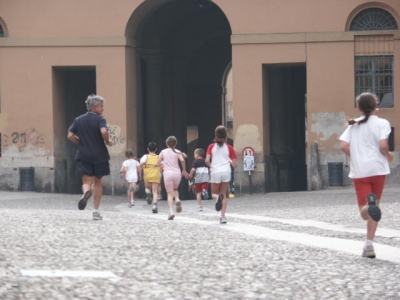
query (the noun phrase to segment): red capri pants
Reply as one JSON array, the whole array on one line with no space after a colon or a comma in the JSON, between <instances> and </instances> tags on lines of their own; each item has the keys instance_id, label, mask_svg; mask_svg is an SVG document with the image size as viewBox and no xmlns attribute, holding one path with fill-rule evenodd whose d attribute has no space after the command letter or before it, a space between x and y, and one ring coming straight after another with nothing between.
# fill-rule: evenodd
<instances>
[{"instance_id":1,"label":"red capri pants","mask_svg":"<svg viewBox=\"0 0 400 300\"><path fill-rule=\"evenodd\" d=\"M208 192L209 184L208 182L203 182L205 183L195 183L195 187L196 193L201 193L203 189L207 190Z\"/></svg>"},{"instance_id":2,"label":"red capri pants","mask_svg":"<svg viewBox=\"0 0 400 300\"><path fill-rule=\"evenodd\" d=\"M357 197L357 199L359 207L363 207L367 204L367 200L366 198L368 194L373 193L375 194L378 200L380 200L383 192L383 190L385 183L386 175L377 175L379 176L374 176L362 178L353 179L353 181Z\"/></svg>"}]
</instances>

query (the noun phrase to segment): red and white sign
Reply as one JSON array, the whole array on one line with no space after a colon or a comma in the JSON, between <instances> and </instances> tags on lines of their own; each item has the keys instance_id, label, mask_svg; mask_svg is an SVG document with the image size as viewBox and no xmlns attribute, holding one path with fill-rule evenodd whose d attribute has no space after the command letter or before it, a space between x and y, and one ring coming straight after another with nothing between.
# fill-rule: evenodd
<instances>
[{"instance_id":1,"label":"red and white sign","mask_svg":"<svg viewBox=\"0 0 400 300\"><path fill-rule=\"evenodd\" d=\"M250 156L254 156L255 154L255 152L253 148L251 147L246 147L245 148L244 147L242 151L242 155L243 157Z\"/></svg>"}]
</instances>

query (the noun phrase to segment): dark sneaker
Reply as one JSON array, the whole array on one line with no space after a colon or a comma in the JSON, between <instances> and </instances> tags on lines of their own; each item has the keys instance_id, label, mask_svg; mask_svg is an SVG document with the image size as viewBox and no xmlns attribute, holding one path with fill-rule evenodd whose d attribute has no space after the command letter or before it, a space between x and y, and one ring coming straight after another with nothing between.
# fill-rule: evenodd
<instances>
[{"instance_id":1,"label":"dark sneaker","mask_svg":"<svg viewBox=\"0 0 400 300\"><path fill-rule=\"evenodd\" d=\"M175 216L173 212L174 211L170 211L168 216L168 220L173 220Z\"/></svg>"},{"instance_id":2,"label":"dark sneaker","mask_svg":"<svg viewBox=\"0 0 400 300\"><path fill-rule=\"evenodd\" d=\"M219 194L218 198L215 204L215 208L217 212L218 211L219 212L222 208L222 202L224 198L224 195L223 194Z\"/></svg>"},{"instance_id":3,"label":"dark sneaker","mask_svg":"<svg viewBox=\"0 0 400 300\"><path fill-rule=\"evenodd\" d=\"M375 258L376 257L373 245L370 245L368 246L364 249L363 250L362 257L373 258Z\"/></svg>"},{"instance_id":4,"label":"dark sneaker","mask_svg":"<svg viewBox=\"0 0 400 300\"><path fill-rule=\"evenodd\" d=\"M154 213L158 213L158 211L157 204L153 204L152 208L152 212Z\"/></svg>"},{"instance_id":5,"label":"dark sneaker","mask_svg":"<svg viewBox=\"0 0 400 300\"><path fill-rule=\"evenodd\" d=\"M87 204L88 199L91 197L92 193L91 191L86 191L81 198L78 203L78 209L80 210L84 210Z\"/></svg>"},{"instance_id":6,"label":"dark sneaker","mask_svg":"<svg viewBox=\"0 0 400 300\"><path fill-rule=\"evenodd\" d=\"M98 212L94 212L92 213L93 219L94 220L102 220L103 219L100 213Z\"/></svg>"},{"instance_id":7,"label":"dark sneaker","mask_svg":"<svg viewBox=\"0 0 400 300\"><path fill-rule=\"evenodd\" d=\"M208 193L206 189L204 189L203 188L202 193L203 200L208 200L209 198L209 197Z\"/></svg>"},{"instance_id":8,"label":"dark sneaker","mask_svg":"<svg viewBox=\"0 0 400 300\"><path fill-rule=\"evenodd\" d=\"M182 206L181 201L176 201L175 205L176 207L176 212L179 213L182 211Z\"/></svg>"},{"instance_id":9,"label":"dark sneaker","mask_svg":"<svg viewBox=\"0 0 400 300\"><path fill-rule=\"evenodd\" d=\"M146 193L146 197L147 203L148 204L150 205L152 202L152 197L151 193Z\"/></svg>"},{"instance_id":10,"label":"dark sneaker","mask_svg":"<svg viewBox=\"0 0 400 300\"><path fill-rule=\"evenodd\" d=\"M379 207L377 205L377 199L375 194L372 193L367 195L368 213L369 215L374 221L379 222L381 218L381 211Z\"/></svg>"}]
</instances>

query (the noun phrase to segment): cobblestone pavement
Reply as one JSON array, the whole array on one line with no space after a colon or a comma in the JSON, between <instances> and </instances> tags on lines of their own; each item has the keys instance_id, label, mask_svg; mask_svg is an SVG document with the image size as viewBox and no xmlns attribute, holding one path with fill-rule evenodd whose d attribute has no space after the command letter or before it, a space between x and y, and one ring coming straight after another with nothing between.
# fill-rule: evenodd
<instances>
[{"instance_id":1,"label":"cobblestone pavement","mask_svg":"<svg viewBox=\"0 0 400 300\"><path fill-rule=\"evenodd\" d=\"M104 196L101 205L103 221L91 221L92 202L83 212L76 209L80 195L46 194L31 192L0 192L0 299L400 299L400 212L399 203L400 185L386 187L381 208L383 215L375 241L376 259L360 258L365 236L365 222L359 217L353 187L330 188L323 191L242 195L229 200L226 225L220 225L213 201L203 201L204 211L198 212L195 200L183 201L183 211L172 221L167 221L167 201L160 201L158 214L152 214L150 205L143 199L137 199L135 207L129 208L124 197Z\"/></svg>"}]
</instances>

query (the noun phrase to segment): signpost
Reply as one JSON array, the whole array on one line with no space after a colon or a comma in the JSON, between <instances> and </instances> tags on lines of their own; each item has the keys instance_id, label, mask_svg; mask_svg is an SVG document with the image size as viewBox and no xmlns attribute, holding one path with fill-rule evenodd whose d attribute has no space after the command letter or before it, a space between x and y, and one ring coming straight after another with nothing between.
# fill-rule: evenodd
<instances>
[{"instance_id":1,"label":"signpost","mask_svg":"<svg viewBox=\"0 0 400 300\"><path fill-rule=\"evenodd\" d=\"M245 147L244 149L243 147L242 153L244 168L243 166L244 171L248 171L249 173L249 189L251 195L252 193L252 187L251 172L254 171L255 166L254 157L255 152L253 148L251 147Z\"/></svg>"}]
</instances>

